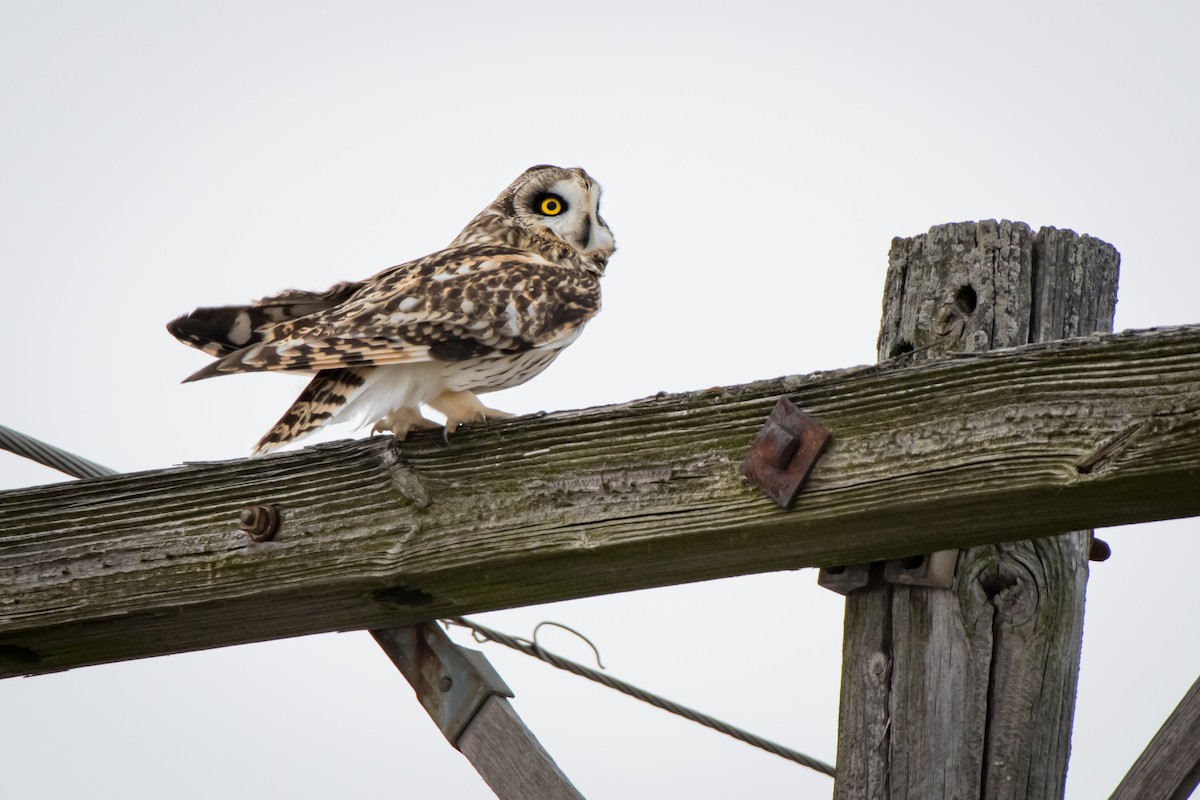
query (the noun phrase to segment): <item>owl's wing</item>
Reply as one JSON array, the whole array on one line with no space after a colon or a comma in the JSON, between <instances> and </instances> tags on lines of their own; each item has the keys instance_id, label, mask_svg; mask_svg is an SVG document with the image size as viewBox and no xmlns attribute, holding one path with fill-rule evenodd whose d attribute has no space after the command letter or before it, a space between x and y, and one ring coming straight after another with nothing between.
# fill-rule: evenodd
<instances>
[{"instance_id":1,"label":"owl's wing","mask_svg":"<svg viewBox=\"0 0 1200 800\"><path fill-rule=\"evenodd\" d=\"M600 298L598 278L510 248L472 246L452 249L380 273L342 303L324 311L275 324L263 331L262 340L230 353L189 377L189 381L230 373L267 370L304 371L429 361L452 361L544 347L555 347L571 340L578 328L599 310Z\"/></svg>"},{"instance_id":2,"label":"owl's wing","mask_svg":"<svg viewBox=\"0 0 1200 800\"><path fill-rule=\"evenodd\" d=\"M266 331L279 323L325 311L344 302L362 287L362 283L343 282L323 292L288 290L243 306L203 307L167 323L168 331L179 340L214 356L222 357L263 340Z\"/></svg>"}]
</instances>

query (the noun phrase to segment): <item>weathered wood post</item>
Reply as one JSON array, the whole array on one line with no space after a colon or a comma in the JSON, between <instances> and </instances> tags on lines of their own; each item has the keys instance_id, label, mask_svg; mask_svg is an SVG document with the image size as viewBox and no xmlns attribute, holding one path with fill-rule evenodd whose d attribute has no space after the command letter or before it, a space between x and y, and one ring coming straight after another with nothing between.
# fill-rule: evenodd
<instances>
[{"instance_id":1,"label":"weathered wood post","mask_svg":"<svg viewBox=\"0 0 1200 800\"><path fill-rule=\"evenodd\" d=\"M1050 538L969 549L961 552L952 590L888 583L879 564L872 569L870 585L847 596L835 798L887 800L945 798L1061 798L1064 789L1080 651L1089 536L1088 530ZM1120 254L1102 241L1047 227L1035 234L1023 223L987 221L936 226L924 235L892 241L878 350L880 360L901 356L923 361L954 352L976 352L1112 330ZM1015 407L1038 388L1026 386L1010 398ZM988 437L989 430L964 430L962 437Z\"/></svg>"}]
</instances>

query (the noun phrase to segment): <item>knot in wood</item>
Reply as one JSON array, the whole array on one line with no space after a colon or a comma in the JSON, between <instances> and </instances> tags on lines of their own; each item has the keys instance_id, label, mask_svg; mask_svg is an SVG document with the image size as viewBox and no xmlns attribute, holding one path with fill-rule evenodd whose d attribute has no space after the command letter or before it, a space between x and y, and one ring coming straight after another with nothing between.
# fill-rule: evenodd
<instances>
[{"instance_id":1,"label":"knot in wood","mask_svg":"<svg viewBox=\"0 0 1200 800\"><path fill-rule=\"evenodd\" d=\"M879 685L886 684L890 674L891 662L887 655L878 651L870 654L867 663L867 678L874 683Z\"/></svg>"},{"instance_id":2,"label":"knot in wood","mask_svg":"<svg viewBox=\"0 0 1200 800\"><path fill-rule=\"evenodd\" d=\"M993 569L979 574L977 580L988 600L995 609L998 617L1014 625L1023 624L1034 617L1040 604L1040 594L1035 576L1026 566L1016 561L1005 560L995 565Z\"/></svg>"},{"instance_id":3,"label":"knot in wood","mask_svg":"<svg viewBox=\"0 0 1200 800\"><path fill-rule=\"evenodd\" d=\"M260 504L243 509L239 516L239 527L248 534L251 540L258 542L269 540L273 538L278 529L279 523L278 511L273 504Z\"/></svg>"},{"instance_id":4,"label":"knot in wood","mask_svg":"<svg viewBox=\"0 0 1200 800\"><path fill-rule=\"evenodd\" d=\"M938 308L933 321L932 330L939 337L951 337L955 339L963 339L967 327L968 319L976 310L978 303L977 293L973 287L968 284L962 286Z\"/></svg>"},{"instance_id":5,"label":"knot in wood","mask_svg":"<svg viewBox=\"0 0 1200 800\"><path fill-rule=\"evenodd\" d=\"M965 330L966 320L953 303L946 303L939 308L935 316L932 327L933 333L940 337L961 338Z\"/></svg>"}]
</instances>

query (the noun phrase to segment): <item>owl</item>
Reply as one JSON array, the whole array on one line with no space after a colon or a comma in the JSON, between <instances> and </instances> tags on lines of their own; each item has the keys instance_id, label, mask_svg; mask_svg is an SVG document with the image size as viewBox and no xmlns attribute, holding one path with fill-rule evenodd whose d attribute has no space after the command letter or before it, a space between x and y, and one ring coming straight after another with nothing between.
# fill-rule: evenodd
<instances>
[{"instance_id":1,"label":"owl","mask_svg":"<svg viewBox=\"0 0 1200 800\"><path fill-rule=\"evenodd\" d=\"M438 427L420 413L423 405L444 414L447 435L464 423L512 416L483 405L477 395L519 385L541 372L571 343L600 308L600 279L615 248L614 237L600 214L601 188L583 169L539 165L524 172L464 228L445 250L382 271L365 281L340 283L323 292L289 290L248 305L199 308L167 324L171 335L218 358L184 382L233 373L270 370L312 374L312 380L278 422L254 445L253 454L262 454L306 436L329 423L354 419L402 439L413 430Z\"/></svg>"}]
</instances>

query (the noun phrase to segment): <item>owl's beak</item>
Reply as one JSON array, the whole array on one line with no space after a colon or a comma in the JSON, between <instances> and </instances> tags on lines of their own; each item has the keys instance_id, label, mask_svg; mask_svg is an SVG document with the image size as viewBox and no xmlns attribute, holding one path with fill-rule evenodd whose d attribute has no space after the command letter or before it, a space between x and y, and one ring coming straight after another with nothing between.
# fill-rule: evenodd
<instances>
[{"instance_id":1,"label":"owl's beak","mask_svg":"<svg viewBox=\"0 0 1200 800\"><path fill-rule=\"evenodd\" d=\"M599 222L593 217L588 220L582 236L586 241L580 248L581 252L588 253L595 253L604 252L610 254L615 251L616 247L612 233L603 222Z\"/></svg>"},{"instance_id":2,"label":"owl's beak","mask_svg":"<svg viewBox=\"0 0 1200 800\"><path fill-rule=\"evenodd\" d=\"M592 221L590 216L585 218L579 234L578 245L580 250L584 252L588 251L591 238L592 228Z\"/></svg>"}]
</instances>

